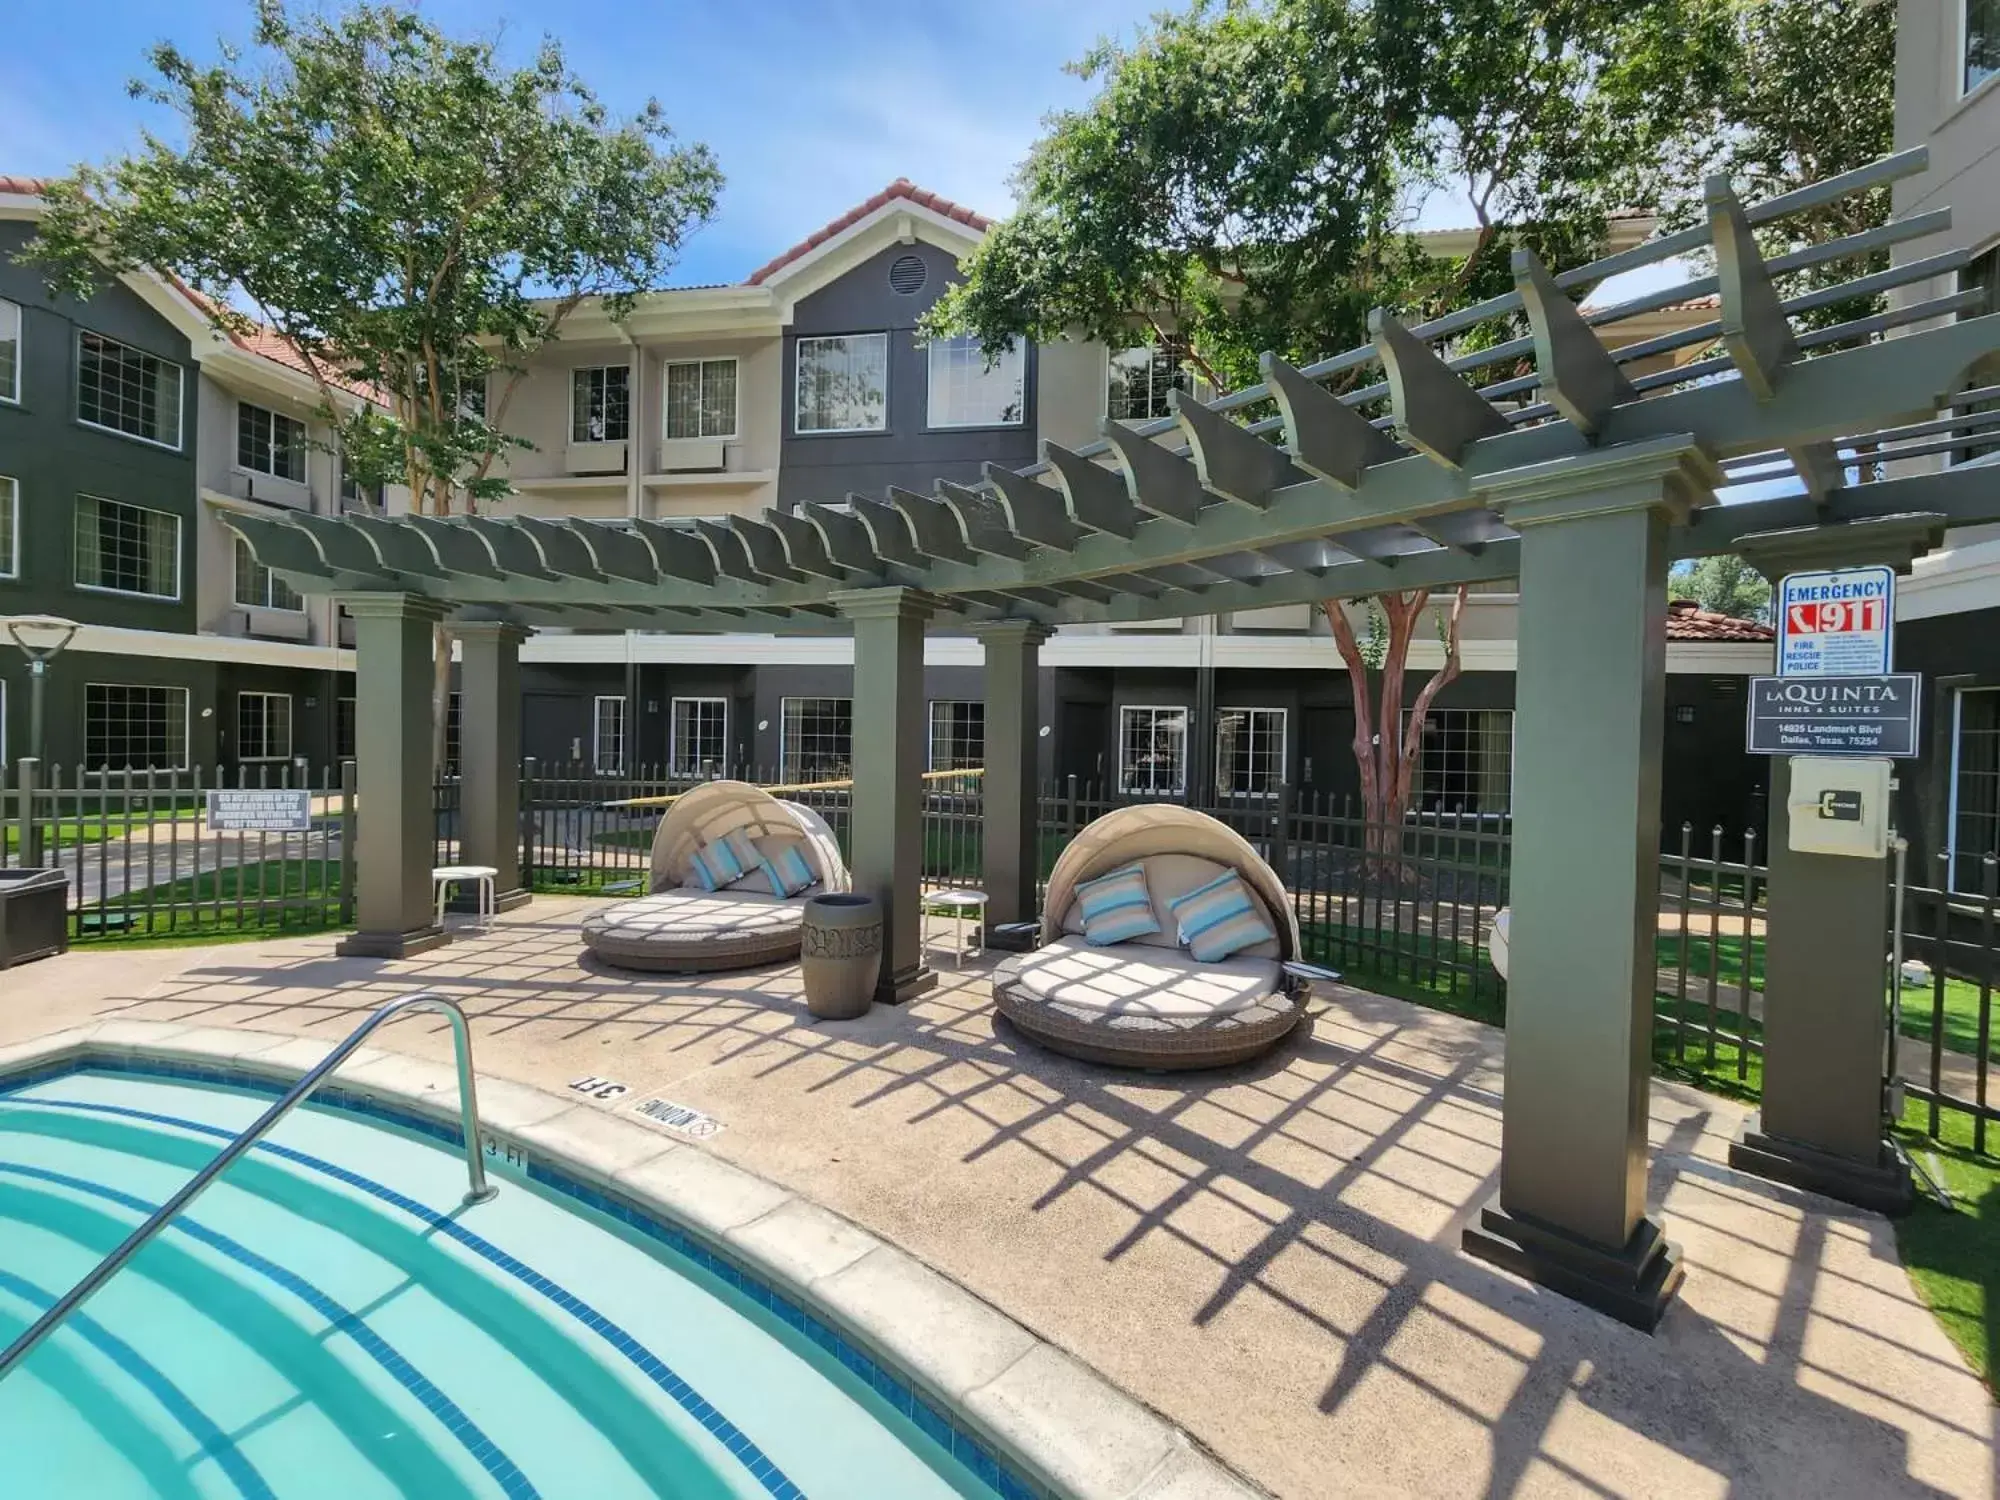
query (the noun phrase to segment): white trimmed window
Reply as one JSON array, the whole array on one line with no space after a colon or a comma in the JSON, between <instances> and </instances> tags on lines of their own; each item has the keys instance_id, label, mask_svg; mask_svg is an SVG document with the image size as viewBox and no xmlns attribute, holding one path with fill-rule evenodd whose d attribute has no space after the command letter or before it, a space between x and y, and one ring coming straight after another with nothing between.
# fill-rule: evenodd
<instances>
[{"instance_id":1,"label":"white trimmed window","mask_svg":"<svg viewBox=\"0 0 2000 1500\"><path fill-rule=\"evenodd\" d=\"M265 692L240 692L237 696L237 749L239 761L280 761L289 759L292 752L292 700L289 695Z\"/></svg>"},{"instance_id":2,"label":"white trimmed window","mask_svg":"<svg viewBox=\"0 0 2000 1500\"><path fill-rule=\"evenodd\" d=\"M20 572L20 510L18 481L10 477L0 476L0 577L17 578Z\"/></svg>"},{"instance_id":3,"label":"white trimmed window","mask_svg":"<svg viewBox=\"0 0 2000 1500\"><path fill-rule=\"evenodd\" d=\"M1417 802L1424 811L1494 816L1510 813L1514 712L1506 709L1431 708L1426 715L1417 771Z\"/></svg>"},{"instance_id":4,"label":"white trimmed window","mask_svg":"<svg viewBox=\"0 0 2000 1500\"><path fill-rule=\"evenodd\" d=\"M1216 713L1215 774L1217 791L1225 797L1268 797L1277 795L1285 780L1287 711L1279 708L1222 708Z\"/></svg>"},{"instance_id":5,"label":"white trimmed window","mask_svg":"<svg viewBox=\"0 0 2000 1500\"><path fill-rule=\"evenodd\" d=\"M17 404L21 398L21 362L22 310L16 303L0 298L0 401Z\"/></svg>"},{"instance_id":6,"label":"white trimmed window","mask_svg":"<svg viewBox=\"0 0 2000 1500\"><path fill-rule=\"evenodd\" d=\"M1108 352L1107 369L1106 416L1116 421L1141 422L1171 416L1168 394L1176 389L1201 399L1209 393L1209 386L1189 368L1182 350L1165 341L1156 345L1146 345Z\"/></svg>"},{"instance_id":7,"label":"white trimmed window","mask_svg":"<svg viewBox=\"0 0 2000 1500\"><path fill-rule=\"evenodd\" d=\"M305 483L306 475L307 429L303 422L247 402L238 402L237 467L297 483Z\"/></svg>"},{"instance_id":8,"label":"white trimmed window","mask_svg":"<svg viewBox=\"0 0 2000 1500\"><path fill-rule=\"evenodd\" d=\"M183 370L177 363L82 329L78 333L77 414L80 422L175 450L181 446Z\"/></svg>"},{"instance_id":9,"label":"white trimmed window","mask_svg":"<svg viewBox=\"0 0 2000 1500\"><path fill-rule=\"evenodd\" d=\"M852 700L848 698L813 697L788 697L782 700L780 747L781 778L788 783L845 779L852 772Z\"/></svg>"},{"instance_id":10,"label":"white trimmed window","mask_svg":"<svg viewBox=\"0 0 2000 1500\"><path fill-rule=\"evenodd\" d=\"M1967 95L2000 70L2000 0L1963 0L1963 60L1962 89Z\"/></svg>"},{"instance_id":11,"label":"white trimmed window","mask_svg":"<svg viewBox=\"0 0 2000 1500\"><path fill-rule=\"evenodd\" d=\"M738 362L734 357L670 362L665 367L663 436L668 440L697 439L728 439L737 437Z\"/></svg>"},{"instance_id":12,"label":"white trimmed window","mask_svg":"<svg viewBox=\"0 0 2000 1500\"><path fill-rule=\"evenodd\" d=\"M629 366L579 367L572 372L572 418L571 441L577 443L626 441L630 433Z\"/></svg>"},{"instance_id":13,"label":"white trimmed window","mask_svg":"<svg viewBox=\"0 0 2000 1500\"><path fill-rule=\"evenodd\" d=\"M241 607L299 612L304 610L304 601L297 591L258 561L248 543L240 537L235 539L234 602Z\"/></svg>"},{"instance_id":14,"label":"white trimmed window","mask_svg":"<svg viewBox=\"0 0 2000 1500\"><path fill-rule=\"evenodd\" d=\"M728 702L721 697L675 697L670 703L670 722L669 775L708 778L722 773L727 767Z\"/></svg>"},{"instance_id":15,"label":"white trimmed window","mask_svg":"<svg viewBox=\"0 0 2000 1500\"><path fill-rule=\"evenodd\" d=\"M599 775L615 775L624 771L626 747L627 699L621 695L601 695L594 698L593 717L593 769Z\"/></svg>"},{"instance_id":16,"label":"white trimmed window","mask_svg":"<svg viewBox=\"0 0 2000 1500\"><path fill-rule=\"evenodd\" d=\"M171 600L180 597L179 561L181 518L167 512L82 494L76 500L75 545L75 580L78 587Z\"/></svg>"},{"instance_id":17,"label":"white trimmed window","mask_svg":"<svg viewBox=\"0 0 2000 1500\"><path fill-rule=\"evenodd\" d=\"M985 705L982 700L932 700L929 705L930 721L929 770L939 772L981 768L984 763L984 723Z\"/></svg>"},{"instance_id":18,"label":"white trimmed window","mask_svg":"<svg viewBox=\"0 0 2000 1500\"><path fill-rule=\"evenodd\" d=\"M1120 709L1119 761L1119 793L1140 796L1179 796L1186 792L1188 710L1184 707L1150 706L1126 706Z\"/></svg>"},{"instance_id":19,"label":"white trimmed window","mask_svg":"<svg viewBox=\"0 0 2000 1500\"><path fill-rule=\"evenodd\" d=\"M336 760L344 761L355 758L357 741L358 699L353 695L337 696L335 703L334 752Z\"/></svg>"},{"instance_id":20,"label":"white trimmed window","mask_svg":"<svg viewBox=\"0 0 2000 1500\"><path fill-rule=\"evenodd\" d=\"M85 685L85 765L92 770L186 769L188 763L188 725L189 697L187 689L147 685L90 683Z\"/></svg>"},{"instance_id":21,"label":"white trimmed window","mask_svg":"<svg viewBox=\"0 0 2000 1500\"><path fill-rule=\"evenodd\" d=\"M928 423L931 428L1017 426L1025 421L1023 350L1017 341L990 362L977 337L967 336L932 340L928 344L929 378Z\"/></svg>"},{"instance_id":22,"label":"white trimmed window","mask_svg":"<svg viewBox=\"0 0 2000 1500\"><path fill-rule=\"evenodd\" d=\"M885 332L826 337L801 337L796 343L795 432L801 434L882 431L887 430L888 336Z\"/></svg>"},{"instance_id":23,"label":"white trimmed window","mask_svg":"<svg viewBox=\"0 0 2000 1500\"><path fill-rule=\"evenodd\" d=\"M2000 854L2000 688L1960 689L1953 697L1952 756L1948 824L1950 888L1963 894L1982 895L1984 887L1984 858L1989 854Z\"/></svg>"}]
</instances>

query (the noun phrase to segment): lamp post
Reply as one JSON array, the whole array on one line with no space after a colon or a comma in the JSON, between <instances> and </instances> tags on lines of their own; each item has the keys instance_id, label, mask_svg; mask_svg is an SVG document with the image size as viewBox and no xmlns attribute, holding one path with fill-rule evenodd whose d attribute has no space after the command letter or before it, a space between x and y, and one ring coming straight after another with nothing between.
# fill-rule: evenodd
<instances>
[{"instance_id":1,"label":"lamp post","mask_svg":"<svg viewBox=\"0 0 2000 1500\"><path fill-rule=\"evenodd\" d=\"M77 623L62 618L22 616L6 620L7 633L29 662L30 684L29 750L39 765L45 760L45 684L49 663L69 645L80 628Z\"/></svg>"}]
</instances>

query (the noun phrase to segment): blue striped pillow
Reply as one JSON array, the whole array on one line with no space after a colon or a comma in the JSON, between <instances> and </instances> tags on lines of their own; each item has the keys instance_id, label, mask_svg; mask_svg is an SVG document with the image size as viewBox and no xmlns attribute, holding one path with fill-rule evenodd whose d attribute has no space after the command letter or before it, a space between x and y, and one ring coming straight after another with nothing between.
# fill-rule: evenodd
<instances>
[{"instance_id":1,"label":"blue striped pillow","mask_svg":"<svg viewBox=\"0 0 2000 1500\"><path fill-rule=\"evenodd\" d=\"M797 843L775 843L767 840L761 848L760 865L770 883L773 894L788 898L816 883L819 878Z\"/></svg>"},{"instance_id":2,"label":"blue striped pillow","mask_svg":"<svg viewBox=\"0 0 2000 1500\"><path fill-rule=\"evenodd\" d=\"M1177 924L1179 939L1198 962L1212 962L1274 938L1275 934L1259 910L1256 900L1236 871L1230 871L1170 901L1169 908Z\"/></svg>"},{"instance_id":3,"label":"blue striped pillow","mask_svg":"<svg viewBox=\"0 0 2000 1500\"><path fill-rule=\"evenodd\" d=\"M1087 944L1105 946L1160 932L1141 864L1133 864L1077 886L1075 890Z\"/></svg>"},{"instance_id":4,"label":"blue striped pillow","mask_svg":"<svg viewBox=\"0 0 2000 1500\"><path fill-rule=\"evenodd\" d=\"M739 831L733 830L720 838L703 844L691 858L690 870L696 881L705 891L715 892L743 877L761 858L746 836Z\"/></svg>"}]
</instances>

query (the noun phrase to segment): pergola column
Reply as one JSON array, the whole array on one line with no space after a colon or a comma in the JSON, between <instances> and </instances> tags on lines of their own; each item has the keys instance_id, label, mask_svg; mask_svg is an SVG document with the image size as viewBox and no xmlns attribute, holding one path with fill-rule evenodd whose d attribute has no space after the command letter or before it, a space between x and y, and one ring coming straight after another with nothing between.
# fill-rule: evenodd
<instances>
[{"instance_id":1,"label":"pergola column","mask_svg":"<svg viewBox=\"0 0 2000 1500\"><path fill-rule=\"evenodd\" d=\"M854 638L853 769L850 820L851 863L855 891L877 898L884 922L882 967L875 999L898 1005L935 985L935 976L922 961L921 882L926 724L924 689L924 627L939 601L920 590L894 587L834 593L830 600L852 624Z\"/></svg>"},{"instance_id":2,"label":"pergola column","mask_svg":"<svg viewBox=\"0 0 2000 1500\"><path fill-rule=\"evenodd\" d=\"M1909 1167L1888 1139L1884 1109L1886 950L1883 916L1889 903L1889 860L1797 851L1791 848L1789 806L1794 757L1770 757L1767 920L1764 992L1764 1073L1760 1111L1748 1118L1730 1149L1729 1161L1736 1168L1886 1212L1908 1211L1915 1195ZM1914 557L1942 541L1944 526L1938 515L1909 515L1821 530L1762 533L1742 538L1740 553L1775 586L1788 572L1879 565L1907 573Z\"/></svg>"},{"instance_id":3,"label":"pergola column","mask_svg":"<svg viewBox=\"0 0 2000 1500\"><path fill-rule=\"evenodd\" d=\"M344 955L396 958L422 953L449 940L435 920L430 878L435 844L432 688L434 632L445 606L419 595L379 593L338 596L356 624L357 832L355 905L358 929L338 946Z\"/></svg>"},{"instance_id":4,"label":"pergola column","mask_svg":"<svg viewBox=\"0 0 2000 1500\"><path fill-rule=\"evenodd\" d=\"M529 631L508 621L454 621L451 632L461 645L461 697L459 843L463 863L496 868L496 905L502 911L526 905L531 896L520 884L520 807L521 703L518 650Z\"/></svg>"},{"instance_id":5,"label":"pergola column","mask_svg":"<svg viewBox=\"0 0 2000 1500\"><path fill-rule=\"evenodd\" d=\"M988 898L988 926L1030 921L1035 917L1038 864L1038 808L1039 646L1053 634L1049 627L1033 622L1010 620L983 625L976 630L983 647L985 704L984 774L982 780L982 879Z\"/></svg>"},{"instance_id":6,"label":"pergola column","mask_svg":"<svg viewBox=\"0 0 2000 1500\"><path fill-rule=\"evenodd\" d=\"M1494 499L1522 536L1513 789L1510 952L1500 1193L1464 1232L1464 1249L1643 1329L1653 1328L1682 1278L1677 1255L1645 1212L1648 1099L1658 900L1661 736L1664 707L1667 529L1712 491L1714 468L1688 440L1676 438L1498 475Z\"/></svg>"}]
</instances>

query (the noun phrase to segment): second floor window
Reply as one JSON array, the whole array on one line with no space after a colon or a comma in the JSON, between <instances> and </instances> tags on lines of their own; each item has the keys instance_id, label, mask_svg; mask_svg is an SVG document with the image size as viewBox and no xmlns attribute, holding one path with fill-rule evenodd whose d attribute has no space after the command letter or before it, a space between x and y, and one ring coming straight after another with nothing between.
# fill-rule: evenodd
<instances>
[{"instance_id":1,"label":"second floor window","mask_svg":"<svg viewBox=\"0 0 2000 1500\"><path fill-rule=\"evenodd\" d=\"M244 607L298 612L304 609L303 598L288 584L258 562L248 543L239 537L235 540L234 603Z\"/></svg>"},{"instance_id":2,"label":"second floor window","mask_svg":"<svg viewBox=\"0 0 2000 1500\"><path fill-rule=\"evenodd\" d=\"M2000 0L1964 0L1963 92L1969 93L2000 70Z\"/></svg>"},{"instance_id":3,"label":"second floor window","mask_svg":"<svg viewBox=\"0 0 2000 1500\"><path fill-rule=\"evenodd\" d=\"M343 466L339 494L345 508L379 511L383 509L383 494L381 485L365 486Z\"/></svg>"},{"instance_id":4,"label":"second floor window","mask_svg":"<svg viewBox=\"0 0 2000 1500\"><path fill-rule=\"evenodd\" d=\"M305 423L247 402L238 402L237 463L239 467L297 483L305 483L307 438Z\"/></svg>"},{"instance_id":5,"label":"second floor window","mask_svg":"<svg viewBox=\"0 0 2000 1500\"><path fill-rule=\"evenodd\" d=\"M78 331L77 417L85 423L178 450L181 441L182 371L178 364L88 331Z\"/></svg>"},{"instance_id":6,"label":"second floor window","mask_svg":"<svg viewBox=\"0 0 2000 1500\"><path fill-rule=\"evenodd\" d=\"M932 340L928 346L929 376L928 422L931 428L1018 425L1024 422L1024 357L1017 342L990 363L976 336Z\"/></svg>"},{"instance_id":7,"label":"second floor window","mask_svg":"<svg viewBox=\"0 0 2000 1500\"><path fill-rule=\"evenodd\" d=\"M179 562L180 518L172 514L84 494L77 499L75 529L75 581L81 587L167 599L179 598Z\"/></svg>"},{"instance_id":8,"label":"second floor window","mask_svg":"<svg viewBox=\"0 0 2000 1500\"><path fill-rule=\"evenodd\" d=\"M798 339L794 430L801 434L879 431L887 430L888 335L884 332Z\"/></svg>"},{"instance_id":9,"label":"second floor window","mask_svg":"<svg viewBox=\"0 0 2000 1500\"><path fill-rule=\"evenodd\" d=\"M737 435L737 361L733 358L668 362L665 368L664 437L669 440L732 438Z\"/></svg>"},{"instance_id":10,"label":"second floor window","mask_svg":"<svg viewBox=\"0 0 2000 1500\"><path fill-rule=\"evenodd\" d=\"M0 475L0 578L18 578L20 570L19 542L20 526L18 481Z\"/></svg>"},{"instance_id":11,"label":"second floor window","mask_svg":"<svg viewBox=\"0 0 2000 1500\"><path fill-rule=\"evenodd\" d=\"M21 400L20 354L22 326L21 307L10 301L0 298L0 401L12 403Z\"/></svg>"},{"instance_id":12,"label":"second floor window","mask_svg":"<svg viewBox=\"0 0 2000 1500\"><path fill-rule=\"evenodd\" d=\"M576 443L628 441L630 426L629 391L629 368L625 366L584 367L573 371L571 442Z\"/></svg>"},{"instance_id":13,"label":"second floor window","mask_svg":"<svg viewBox=\"0 0 2000 1500\"><path fill-rule=\"evenodd\" d=\"M1170 416L1169 392L1177 390L1200 396L1203 385L1188 367L1182 349L1164 340L1156 345L1137 347L1109 353L1106 415L1114 421L1141 422Z\"/></svg>"}]
</instances>

